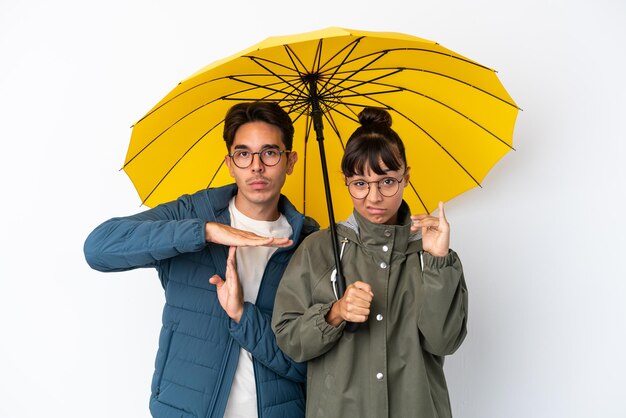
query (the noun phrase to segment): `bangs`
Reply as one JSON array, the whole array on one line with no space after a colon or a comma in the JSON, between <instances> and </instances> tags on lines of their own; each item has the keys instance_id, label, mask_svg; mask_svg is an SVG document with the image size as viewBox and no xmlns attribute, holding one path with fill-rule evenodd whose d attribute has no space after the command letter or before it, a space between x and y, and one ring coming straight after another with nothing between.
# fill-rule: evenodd
<instances>
[{"instance_id":1,"label":"bangs","mask_svg":"<svg viewBox=\"0 0 626 418\"><path fill-rule=\"evenodd\" d=\"M348 143L342 162L342 172L347 177L365 174L365 170L368 166L375 174L384 175L389 171L396 171L401 169L404 164L401 152L396 145L391 143L379 135L373 135L363 141L353 141L353 144Z\"/></svg>"}]
</instances>

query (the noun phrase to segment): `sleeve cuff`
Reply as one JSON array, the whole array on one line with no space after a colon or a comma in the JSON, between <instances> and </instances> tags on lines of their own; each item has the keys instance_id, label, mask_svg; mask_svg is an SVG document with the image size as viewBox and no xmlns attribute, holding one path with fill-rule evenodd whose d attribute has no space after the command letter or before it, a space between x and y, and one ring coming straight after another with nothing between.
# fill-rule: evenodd
<instances>
[{"instance_id":1,"label":"sleeve cuff","mask_svg":"<svg viewBox=\"0 0 626 418\"><path fill-rule=\"evenodd\" d=\"M317 312L316 316L315 327L319 330L323 337L323 338L334 339L341 335L345 327L345 321L341 322L339 326L335 327L330 324L326 321L325 317L331 309L334 302L330 303L324 304L319 304L317 307Z\"/></svg>"},{"instance_id":2,"label":"sleeve cuff","mask_svg":"<svg viewBox=\"0 0 626 418\"><path fill-rule=\"evenodd\" d=\"M437 269L449 266L452 266L458 257L455 251L449 248L448 254L444 256L434 256L424 250L423 254L424 264L425 266Z\"/></svg>"}]
</instances>

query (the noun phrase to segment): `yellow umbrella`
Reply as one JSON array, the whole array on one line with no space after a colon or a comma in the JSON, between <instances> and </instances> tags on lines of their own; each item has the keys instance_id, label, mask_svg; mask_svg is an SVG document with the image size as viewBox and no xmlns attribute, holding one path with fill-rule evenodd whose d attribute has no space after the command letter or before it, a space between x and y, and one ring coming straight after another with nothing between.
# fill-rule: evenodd
<instances>
[{"instance_id":1,"label":"yellow umbrella","mask_svg":"<svg viewBox=\"0 0 626 418\"><path fill-rule=\"evenodd\" d=\"M222 138L223 120L227 110L236 102L257 100L276 101L289 112L295 125L294 149L301 157L283 190L299 210L313 217L324 226L334 227L334 219L345 219L353 209L341 177L340 164L344 142L358 125L357 115L364 106L385 107L393 116L393 127L404 140L412 180L405 197L413 213L433 211L440 200L445 201L479 184L495 163L512 148L513 130L518 108L497 77L495 71L443 47L435 42L399 33L370 32L338 28L327 28L319 31L280 37L272 37L239 53L206 66L179 84L134 125L124 167L145 205L152 206L207 187L225 184L232 181L223 162L227 152ZM333 196L334 210L330 200L330 190L335 192ZM328 207L322 202L325 194Z\"/></svg>"}]
</instances>

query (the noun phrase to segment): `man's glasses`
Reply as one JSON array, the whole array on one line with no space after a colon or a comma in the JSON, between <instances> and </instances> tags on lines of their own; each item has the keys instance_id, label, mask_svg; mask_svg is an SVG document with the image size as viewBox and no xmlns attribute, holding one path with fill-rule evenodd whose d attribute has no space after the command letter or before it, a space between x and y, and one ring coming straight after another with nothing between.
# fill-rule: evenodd
<instances>
[{"instance_id":1,"label":"man's glasses","mask_svg":"<svg viewBox=\"0 0 626 418\"><path fill-rule=\"evenodd\" d=\"M283 154L288 154L290 151L281 150L269 148L258 152L253 152L245 150L238 150L228 155L237 167L243 169L247 168L253 163L254 155L258 155L261 161L264 165L269 167L277 165L280 161Z\"/></svg>"},{"instance_id":2,"label":"man's glasses","mask_svg":"<svg viewBox=\"0 0 626 418\"><path fill-rule=\"evenodd\" d=\"M370 184L376 184L380 194L385 197L392 197L398 192L400 183L404 180L405 176L404 173L401 178L388 177L377 181L368 182L360 179L352 181L346 185L351 196L356 199L363 199L367 197L370 191Z\"/></svg>"}]
</instances>

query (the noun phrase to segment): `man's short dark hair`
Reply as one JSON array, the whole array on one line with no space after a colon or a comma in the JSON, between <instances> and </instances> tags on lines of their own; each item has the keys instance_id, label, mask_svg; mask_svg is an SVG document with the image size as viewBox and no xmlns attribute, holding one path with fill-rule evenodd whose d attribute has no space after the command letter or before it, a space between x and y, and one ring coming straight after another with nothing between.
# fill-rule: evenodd
<instances>
[{"instance_id":1,"label":"man's short dark hair","mask_svg":"<svg viewBox=\"0 0 626 418\"><path fill-rule=\"evenodd\" d=\"M239 127L246 123L258 121L267 123L275 126L279 128L282 134L282 140L287 150L291 151L293 142L294 131L293 122L285 110L275 102L251 102L239 103L231 107L225 116L223 137L229 152L234 141L235 135Z\"/></svg>"}]
</instances>

